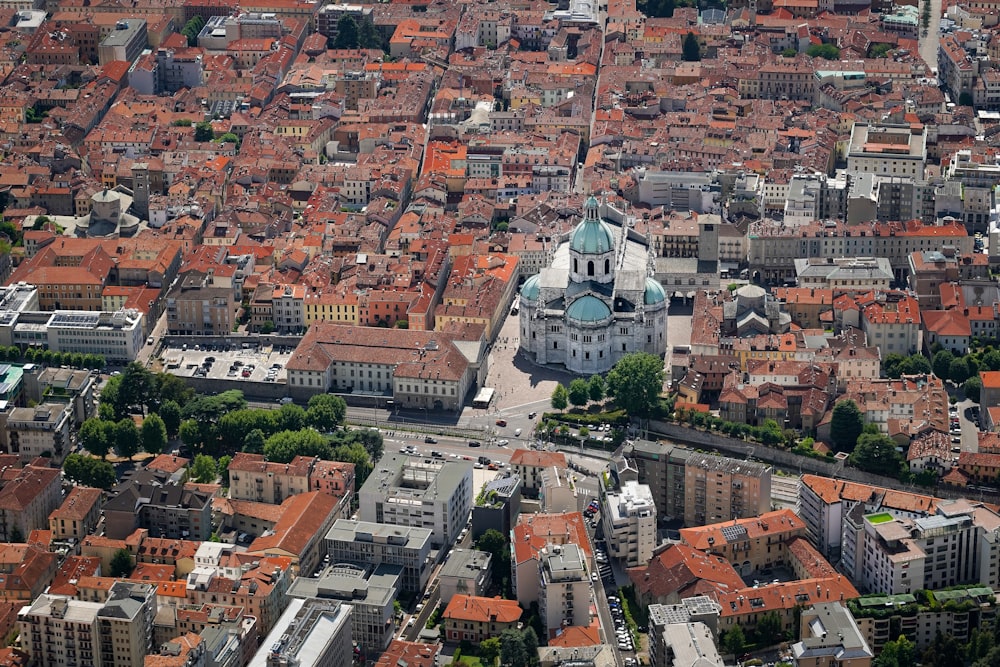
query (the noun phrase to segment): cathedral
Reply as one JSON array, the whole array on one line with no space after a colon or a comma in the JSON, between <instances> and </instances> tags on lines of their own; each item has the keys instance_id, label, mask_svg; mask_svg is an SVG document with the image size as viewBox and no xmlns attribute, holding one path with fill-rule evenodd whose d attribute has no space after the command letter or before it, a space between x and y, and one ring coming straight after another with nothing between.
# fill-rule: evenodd
<instances>
[{"instance_id":1,"label":"cathedral","mask_svg":"<svg viewBox=\"0 0 1000 667\"><path fill-rule=\"evenodd\" d=\"M652 276L650 248L646 241L624 224L613 226L600 218L598 199L590 196L585 203L584 217L567 240L556 249L550 266L525 282L520 291L520 348L538 363L560 365L577 374L588 375L607 372L624 354L645 352L662 356L666 353L668 304L664 288Z\"/></svg>"}]
</instances>

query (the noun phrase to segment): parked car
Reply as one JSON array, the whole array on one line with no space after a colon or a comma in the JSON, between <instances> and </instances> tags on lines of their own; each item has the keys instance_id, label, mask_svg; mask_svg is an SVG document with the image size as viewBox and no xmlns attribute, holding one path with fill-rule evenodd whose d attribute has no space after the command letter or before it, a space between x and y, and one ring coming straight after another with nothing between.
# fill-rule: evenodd
<instances>
[{"instance_id":1,"label":"parked car","mask_svg":"<svg viewBox=\"0 0 1000 667\"><path fill-rule=\"evenodd\" d=\"M438 441L434 438L430 436L428 436L424 438L424 442L428 444L437 444Z\"/></svg>"},{"instance_id":2,"label":"parked car","mask_svg":"<svg viewBox=\"0 0 1000 667\"><path fill-rule=\"evenodd\" d=\"M495 423L497 426L501 427L505 427L508 425L507 424L506 420L502 419L497 419Z\"/></svg>"},{"instance_id":3,"label":"parked car","mask_svg":"<svg viewBox=\"0 0 1000 667\"><path fill-rule=\"evenodd\" d=\"M468 446L471 447L479 447L481 446L481 442L472 440L474 441L468 441Z\"/></svg>"}]
</instances>

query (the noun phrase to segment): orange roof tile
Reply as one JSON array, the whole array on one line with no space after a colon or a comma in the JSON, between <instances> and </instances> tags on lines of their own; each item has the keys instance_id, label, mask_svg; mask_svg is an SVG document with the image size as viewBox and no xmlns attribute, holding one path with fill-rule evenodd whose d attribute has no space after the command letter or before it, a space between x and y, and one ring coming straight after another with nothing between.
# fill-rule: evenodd
<instances>
[{"instance_id":1,"label":"orange roof tile","mask_svg":"<svg viewBox=\"0 0 1000 667\"><path fill-rule=\"evenodd\" d=\"M487 623L514 623L522 616L522 610L516 600L506 600L499 597L490 598L461 595L455 595L450 601L442 616L447 620L465 621Z\"/></svg>"}]
</instances>

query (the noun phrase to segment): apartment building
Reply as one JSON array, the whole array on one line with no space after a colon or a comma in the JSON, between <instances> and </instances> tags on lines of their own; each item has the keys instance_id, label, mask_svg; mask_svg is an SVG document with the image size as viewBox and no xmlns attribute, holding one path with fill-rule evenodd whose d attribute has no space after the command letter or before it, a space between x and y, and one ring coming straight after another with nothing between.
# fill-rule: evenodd
<instances>
[{"instance_id":1,"label":"apartment building","mask_svg":"<svg viewBox=\"0 0 1000 667\"><path fill-rule=\"evenodd\" d=\"M505 630L515 628L522 614L522 610L516 601L497 598L489 598L464 595L456 595L451 599L442 615L445 642L458 643L465 641L479 643L486 639L500 636Z\"/></svg>"},{"instance_id":2,"label":"apartment building","mask_svg":"<svg viewBox=\"0 0 1000 667\"><path fill-rule=\"evenodd\" d=\"M248 562L234 561L235 568L221 567L204 571L194 570L185 582L180 583L181 596L190 604L201 605L221 603L244 608L247 614L257 619L259 633L266 633L270 631L288 604L287 592L293 578L290 572L291 562L289 558L254 557ZM169 584L161 584L160 597L164 597L170 589Z\"/></svg>"},{"instance_id":3,"label":"apartment building","mask_svg":"<svg viewBox=\"0 0 1000 667\"><path fill-rule=\"evenodd\" d=\"M143 19L130 18L117 21L113 30L98 44L98 54L99 64L103 66L114 61L134 62L148 45L147 30L147 22Z\"/></svg>"},{"instance_id":4,"label":"apartment building","mask_svg":"<svg viewBox=\"0 0 1000 667\"><path fill-rule=\"evenodd\" d=\"M872 258L866 257L844 257L840 258L796 258L795 263L797 286L801 288L820 289L832 289L838 292L854 293L888 289L894 278L891 265L888 259L883 257Z\"/></svg>"},{"instance_id":5,"label":"apartment building","mask_svg":"<svg viewBox=\"0 0 1000 667\"><path fill-rule=\"evenodd\" d=\"M742 576L749 576L755 572L787 564L789 556L785 548L788 541L796 537L804 536L806 532L805 523L790 509L781 509L754 517L723 522L699 527L680 529L680 538L683 543L695 548L727 559Z\"/></svg>"},{"instance_id":6,"label":"apartment building","mask_svg":"<svg viewBox=\"0 0 1000 667\"><path fill-rule=\"evenodd\" d=\"M920 591L915 595L886 595L881 593L863 596L846 604L868 646L876 653L880 653L886 644L904 634L921 651L930 646L939 634L952 636L961 644L968 642L975 630L990 626L996 617L995 592L991 587L978 586L940 591Z\"/></svg>"},{"instance_id":7,"label":"apartment building","mask_svg":"<svg viewBox=\"0 0 1000 667\"><path fill-rule=\"evenodd\" d=\"M485 594L491 575L491 557L489 553L471 549L454 549L449 552L446 562L442 565L438 577L441 600L446 600L458 594L469 594L475 596L481 596Z\"/></svg>"},{"instance_id":8,"label":"apartment building","mask_svg":"<svg viewBox=\"0 0 1000 667\"><path fill-rule=\"evenodd\" d=\"M800 640L791 646L796 667L870 667L873 659L873 653L850 611L838 602L832 603L822 602L803 610L801 616L799 634Z\"/></svg>"},{"instance_id":9,"label":"apartment building","mask_svg":"<svg viewBox=\"0 0 1000 667\"><path fill-rule=\"evenodd\" d=\"M272 667L276 665L295 665L299 667L350 667L354 654L351 643L352 607L343 603L313 599L293 599L289 604L250 662L248 667Z\"/></svg>"},{"instance_id":10,"label":"apartment building","mask_svg":"<svg viewBox=\"0 0 1000 667\"><path fill-rule=\"evenodd\" d=\"M623 455L637 471L637 481L648 486L651 490L659 519L664 520L684 517L685 499L685 466L693 451L673 444L641 440L636 440L630 445L626 445Z\"/></svg>"},{"instance_id":11,"label":"apartment building","mask_svg":"<svg viewBox=\"0 0 1000 667\"><path fill-rule=\"evenodd\" d=\"M0 445L8 453L17 455L23 465L39 457L44 456L50 457L58 465L69 451L71 429L73 425L73 411L69 405L57 403L43 403L32 407L9 407L7 411L0 414L0 422L4 427L0 432Z\"/></svg>"},{"instance_id":12,"label":"apartment building","mask_svg":"<svg viewBox=\"0 0 1000 667\"><path fill-rule=\"evenodd\" d=\"M684 483L684 525L694 526L760 515L770 510L771 483L771 467L760 463L749 462L703 454L693 454L686 460Z\"/></svg>"},{"instance_id":13,"label":"apartment building","mask_svg":"<svg viewBox=\"0 0 1000 667\"><path fill-rule=\"evenodd\" d=\"M168 332L172 335L220 335L230 333L235 323L239 305L235 300L232 288L215 284L213 277L196 271L191 271L184 275L171 289L167 294L167 320Z\"/></svg>"},{"instance_id":14,"label":"apartment building","mask_svg":"<svg viewBox=\"0 0 1000 667\"><path fill-rule=\"evenodd\" d=\"M503 477L487 482L480 495L476 498L472 513L472 534L474 539L479 537L488 530L493 529L504 535L509 535L520 513L521 495L521 480L515 473L508 477Z\"/></svg>"},{"instance_id":15,"label":"apartment building","mask_svg":"<svg viewBox=\"0 0 1000 667\"><path fill-rule=\"evenodd\" d=\"M1000 517L984 507L972 505L964 500L939 502L933 514L915 519L897 518L887 512L864 514L860 505L854 508L844 520L844 568L853 567L847 573L867 591L899 594L950 587L963 582L976 581L988 586L998 586L1000 550L994 532L1000 528Z\"/></svg>"},{"instance_id":16,"label":"apartment building","mask_svg":"<svg viewBox=\"0 0 1000 667\"><path fill-rule=\"evenodd\" d=\"M585 557L588 562L593 552L582 514L578 512L562 514L535 514L521 515L512 532L513 539L512 550L512 586L519 604L526 608L533 602L540 601L542 590L542 572L544 559L554 546L576 545L584 551Z\"/></svg>"},{"instance_id":17,"label":"apartment building","mask_svg":"<svg viewBox=\"0 0 1000 667\"><path fill-rule=\"evenodd\" d=\"M310 491L305 493L290 496L281 504L281 515L271 529L264 531L247 546L247 553L257 556L288 557L295 573L313 573L318 567L324 552L323 538L334 522L343 514L342 507L337 499L318 491Z\"/></svg>"},{"instance_id":18,"label":"apartment building","mask_svg":"<svg viewBox=\"0 0 1000 667\"><path fill-rule=\"evenodd\" d=\"M326 535L326 550L331 563L350 562L358 563L399 565L403 568L401 590L410 593L417 593L424 589L429 578L432 564L430 557L432 541L432 531L427 528L402 526L343 519L335 522Z\"/></svg>"},{"instance_id":19,"label":"apartment building","mask_svg":"<svg viewBox=\"0 0 1000 667\"><path fill-rule=\"evenodd\" d=\"M13 542L25 542L32 530L45 530L48 526L48 517L62 502L60 469L29 465L21 469L8 469L5 474L7 480L0 483L0 541Z\"/></svg>"},{"instance_id":20,"label":"apartment building","mask_svg":"<svg viewBox=\"0 0 1000 667\"><path fill-rule=\"evenodd\" d=\"M657 512L650 486L627 480L618 492L609 492L604 495L602 510L603 531L610 556L619 560L629 568L647 563L652 556L656 542Z\"/></svg>"},{"instance_id":21,"label":"apartment building","mask_svg":"<svg viewBox=\"0 0 1000 667\"><path fill-rule=\"evenodd\" d=\"M53 539L81 541L85 536L89 535L97 524L100 514L102 493L101 489L79 486L73 486L59 507L50 513L48 519L48 528L52 533Z\"/></svg>"},{"instance_id":22,"label":"apartment building","mask_svg":"<svg viewBox=\"0 0 1000 667\"><path fill-rule=\"evenodd\" d=\"M23 377L24 395L29 400L34 400L36 404L47 401L65 402L72 406L74 423L78 426L87 419L96 415L94 392L99 380L90 371L62 368L29 366Z\"/></svg>"},{"instance_id":23,"label":"apartment building","mask_svg":"<svg viewBox=\"0 0 1000 667\"><path fill-rule=\"evenodd\" d=\"M894 353L906 356L918 351L920 340L921 320L920 307L916 299L902 292L890 291L878 291L867 296L858 298L861 309L861 328L870 344L879 347L884 355Z\"/></svg>"},{"instance_id":24,"label":"apartment building","mask_svg":"<svg viewBox=\"0 0 1000 667\"><path fill-rule=\"evenodd\" d=\"M541 587L539 597L539 613L548 633L571 626L589 627L590 623L591 585L585 552L575 544L548 546L541 555L541 571L540 575Z\"/></svg>"},{"instance_id":25,"label":"apartment building","mask_svg":"<svg viewBox=\"0 0 1000 667\"><path fill-rule=\"evenodd\" d=\"M841 560L844 517L859 503L864 509L864 513L885 512L901 518L919 518L933 513L940 501L935 497L808 474L802 476L799 488L799 515L806 524L808 538L823 556L832 560Z\"/></svg>"},{"instance_id":26,"label":"apartment building","mask_svg":"<svg viewBox=\"0 0 1000 667\"><path fill-rule=\"evenodd\" d=\"M376 468L359 491L360 521L430 529L432 545L436 548L451 546L469 519L472 505L472 462L461 461L421 460L397 454L386 454L380 459Z\"/></svg>"},{"instance_id":27,"label":"apartment building","mask_svg":"<svg viewBox=\"0 0 1000 667\"><path fill-rule=\"evenodd\" d=\"M110 665L126 667L143 667L145 657L152 650L152 632L156 587L151 584L116 582L111 586L106 602L88 602L57 595L41 595L29 606L24 607L19 614L20 641L23 650L31 656L32 662L40 667Z\"/></svg>"},{"instance_id":28,"label":"apartment building","mask_svg":"<svg viewBox=\"0 0 1000 667\"><path fill-rule=\"evenodd\" d=\"M548 470L555 468L564 470L568 469L565 455L560 452L552 452L519 448L512 452L510 463L511 470L522 480L522 493L527 497L538 498L542 487L543 474Z\"/></svg>"},{"instance_id":29,"label":"apartment building","mask_svg":"<svg viewBox=\"0 0 1000 667\"><path fill-rule=\"evenodd\" d=\"M106 521L105 535L114 539L123 539L139 528L148 529L153 536L179 539L208 540L212 532L211 511L211 498L208 493L189 488L185 485L168 481L167 475L159 471L145 471L117 487L115 495L106 502L103 509Z\"/></svg>"},{"instance_id":30,"label":"apartment building","mask_svg":"<svg viewBox=\"0 0 1000 667\"><path fill-rule=\"evenodd\" d=\"M318 490L341 499L341 508L345 510L350 507L354 492L354 465L335 462L320 461L313 457L297 456L287 464L282 464L266 461L263 455L240 452L234 456L229 466L230 488L229 499L275 504L279 504L292 495L304 493L310 490Z\"/></svg>"}]
</instances>

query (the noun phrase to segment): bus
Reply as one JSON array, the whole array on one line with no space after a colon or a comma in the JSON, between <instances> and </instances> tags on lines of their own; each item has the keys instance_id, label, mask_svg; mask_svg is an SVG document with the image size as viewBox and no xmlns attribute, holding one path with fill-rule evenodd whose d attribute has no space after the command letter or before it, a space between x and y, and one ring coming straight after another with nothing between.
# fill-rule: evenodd
<instances>
[{"instance_id":1,"label":"bus","mask_svg":"<svg viewBox=\"0 0 1000 667\"><path fill-rule=\"evenodd\" d=\"M493 399L495 392L493 388L484 387L478 391L478 392L473 400L473 408L484 409L488 408Z\"/></svg>"}]
</instances>

